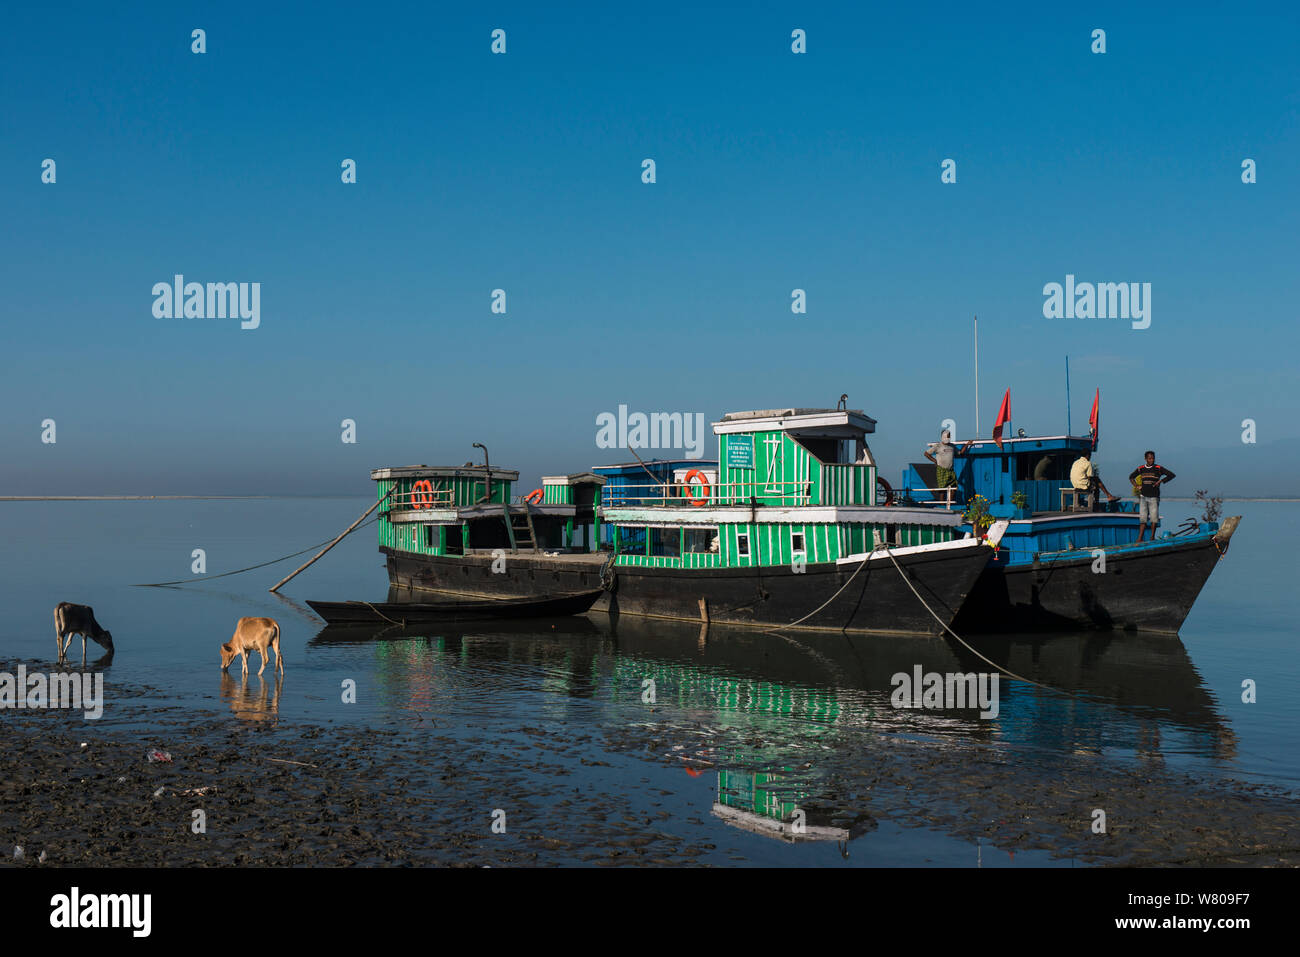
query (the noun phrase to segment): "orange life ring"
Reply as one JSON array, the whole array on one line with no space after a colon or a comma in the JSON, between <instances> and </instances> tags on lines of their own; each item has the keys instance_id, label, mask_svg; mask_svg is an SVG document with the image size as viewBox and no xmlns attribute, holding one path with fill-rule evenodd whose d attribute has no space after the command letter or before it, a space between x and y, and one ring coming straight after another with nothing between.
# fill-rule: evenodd
<instances>
[{"instance_id":1,"label":"orange life ring","mask_svg":"<svg viewBox=\"0 0 1300 957\"><path fill-rule=\"evenodd\" d=\"M433 492L430 480L420 480L413 483L411 491L411 506L415 509L425 509L432 508L433 500Z\"/></svg>"},{"instance_id":2,"label":"orange life ring","mask_svg":"<svg viewBox=\"0 0 1300 957\"><path fill-rule=\"evenodd\" d=\"M683 477L684 495L694 507L700 507L707 504L711 491L707 478L699 469L692 469ZM691 490L691 478L699 478L701 495L697 497Z\"/></svg>"},{"instance_id":3,"label":"orange life ring","mask_svg":"<svg viewBox=\"0 0 1300 957\"><path fill-rule=\"evenodd\" d=\"M524 497L524 503L537 504L541 503L544 497L543 489L537 488Z\"/></svg>"}]
</instances>

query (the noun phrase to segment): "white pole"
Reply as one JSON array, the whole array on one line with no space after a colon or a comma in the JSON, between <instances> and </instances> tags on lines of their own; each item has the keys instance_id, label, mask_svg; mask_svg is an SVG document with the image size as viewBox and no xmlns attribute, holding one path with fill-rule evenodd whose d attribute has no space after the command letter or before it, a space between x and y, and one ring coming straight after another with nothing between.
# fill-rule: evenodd
<instances>
[{"instance_id":1,"label":"white pole","mask_svg":"<svg viewBox=\"0 0 1300 957\"><path fill-rule=\"evenodd\" d=\"M975 369L975 435L978 439L980 435L979 418L979 384L978 343L978 319L976 315L974 319L974 347Z\"/></svg>"}]
</instances>

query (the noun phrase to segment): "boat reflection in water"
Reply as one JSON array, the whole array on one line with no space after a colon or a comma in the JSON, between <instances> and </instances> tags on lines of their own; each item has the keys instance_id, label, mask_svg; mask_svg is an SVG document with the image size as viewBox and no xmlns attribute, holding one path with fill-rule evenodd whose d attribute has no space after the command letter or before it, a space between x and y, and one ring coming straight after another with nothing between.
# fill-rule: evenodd
<instances>
[{"instance_id":1,"label":"boat reflection in water","mask_svg":"<svg viewBox=\"0 0 1300 957\"><path fill-rule=\"evenodd\" d=\"M785 635L749 629L595 615L575 618L412 629L398 627L327 627L312 640L313 645L370 644L379 660L378 677L387 706L456 720L467 698L476 698L483 712L510 717L510 691L534 694L519 721L557 720L599 731L607 749L655 755L684 767L693 776L718 775L714 815L732 825L787 840L850 840L875 827L863 774L872 772L882 748L919 741L942 747L990 746L1015 753L1011 761L1049 765L1059 756L1083 753L1161 764L1169 755L1214 760L1231 759L1237 742L1179 639L1167 635L1093 632L981 636L971 645L997 664L1047 688L1001 676L996 717L981 719L978 707L908 708L892 704L898 674L991 672L992 668L957 643L936 638L813 634ZM653 707L645 702L645 689L653 688Z\"/></svg>"}]
</instances>

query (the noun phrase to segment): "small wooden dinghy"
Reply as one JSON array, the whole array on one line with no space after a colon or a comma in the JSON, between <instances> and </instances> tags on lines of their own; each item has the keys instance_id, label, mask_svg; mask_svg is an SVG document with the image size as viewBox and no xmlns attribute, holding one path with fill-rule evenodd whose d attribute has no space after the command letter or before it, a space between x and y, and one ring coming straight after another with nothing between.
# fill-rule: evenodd
<instances>
[{"instance_id":1,"label":"small wooden dinghy","mask_svg":"<svg viewBox=\"0 0 1300 957\"><path fill-rule=\"evenodd\" d=\"M579 593L518 598L429 602L366 602L362 601L328 602L308 600L307 604L329 624L373 623L411 624L522 618L559 617L582 614L591 608L603 592L598 590Z\"/></svg>"}]
</instances>

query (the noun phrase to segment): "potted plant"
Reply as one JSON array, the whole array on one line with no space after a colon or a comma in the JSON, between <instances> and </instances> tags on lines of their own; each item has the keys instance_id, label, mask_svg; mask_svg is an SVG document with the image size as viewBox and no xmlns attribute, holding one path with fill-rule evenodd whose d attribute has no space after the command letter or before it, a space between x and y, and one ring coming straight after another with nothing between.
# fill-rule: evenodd
<instances>
[{"instance_id":1,"label":"potted plant","mask_svg":"<svg viewBox=\"0 0 1300 957\"><path fill-rule=\"evenodd\" d=\"M1011 496L1011 503L1016 509L1014 518L1019 519L1026 519L1030 517L1031 513L1029 508L1027 496L1023 490L1017 490Z\"/></svg>"},{"instance_id":2,"label":"potted plant","mask_svg":"<svg viewBox=\"0 0 1300 957\"><path fill-rule=\"evenodd\" d=\"M981 495L976 495L969 503L963 515L963 519L971 524L975 536L982 539L991 525L993 520L990 512L988 499Z\"/></svg>"}]
</instances>

